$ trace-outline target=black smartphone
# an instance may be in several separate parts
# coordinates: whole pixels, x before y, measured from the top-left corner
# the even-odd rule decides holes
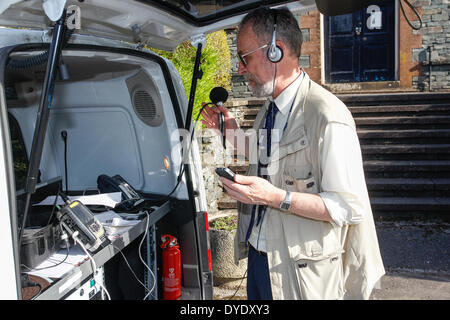
[[[234,179],[235,173],[231,170],[229,168],[221,167],[220,168],[216,168],[215,171],[219,176],[223,177],[232,181],[234,181]]]

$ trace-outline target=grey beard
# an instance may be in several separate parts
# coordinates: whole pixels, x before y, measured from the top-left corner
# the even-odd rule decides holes
[[[273,94],[273,81],[270,81],[266,83],[262,85],[260,84],[256,84],[256,86],[251,86],[250,84],[250,87],[255,97],[267,97]],[[247,76],[244,76],[247,81],[249,81],[250,77],[250,76],[245,75]]]

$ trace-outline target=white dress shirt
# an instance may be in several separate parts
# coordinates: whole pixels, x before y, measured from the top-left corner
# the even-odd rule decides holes
[[[326,126],[324,137],[321,156],[322,179],[321,184],[323,190],[319,195],[323,200],[334,223],[339,226],[346,224],[355,224],[362,221],[365,210],[360,210],[365,206],[370,205],[367,192],[362,164],[362,159],[359,142],[356,132],[346,125],[338,123],[331,123]],[[279,110],[275,118],[274,130],[279,129],[281,134],[272,134],[272,150],[274,150],[274,144],[278,144],[281,139],[283,129],[288,119],[290,109],[304,75],[303,71],[301,75],[274,100]],[[259,251],[266,251],[266,224],[264,218],[257,227],[256,223],[257,209],[255,215],[255,222],[249,240],[250,244]],[[260,143],[264,143],[260,138]]]

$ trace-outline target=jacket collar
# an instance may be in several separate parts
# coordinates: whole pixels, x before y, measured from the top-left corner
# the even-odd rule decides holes
[[[288,125],[285,132],[282,137],[280,141],[280,147],[291,143],[299,138],[302,133],[304,134],[304,121],[303,117],[304,113],[304,107],[307,95],[309,91],[310,85],[310,80],[309,75],[305,73],[296,95],[290,117],[289,117],[288,121]]]
[[[270,161],[274,161],[281,156],[279,148],[293,143],[297,141],[300,143],[305,134],[304,123],[304,107],[306,99],[310,86],[310,77],[305,73],[296,95],[291,113],[288,120],[288,126],[283,134],[278,147],[272,150],[272,155],[278,155],[270,159]],[[256,130],[261,129],[271,100],[267,99],[262,107],[263,112],[259,112],[255,120],[254,127]],[[306,143],[302,145],[305,147]]]

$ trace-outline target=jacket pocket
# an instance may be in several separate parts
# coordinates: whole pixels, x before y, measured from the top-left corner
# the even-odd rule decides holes
[[[282,188],[288,191],[310,193],[318,193],[318,189],[316,181],[314,176],[310,174],[308,175],[304,178],[295,178],[294,176],[286,174],[283,174],[282,179]]]
[[[342,259],[342,254],[341,253],[319,260],[301,259],[293,261],[293,265],[297,279],[300,295],[303,300],[330,300],[343,299],[344,293]]]
[[[286,139],[281,141],[279,145],[272,149],[271,161],[279,161],[287,156],[291,155],[305,149],[309,148],[309,142],[307,138],[303,127],[297,129],[291,136]]]

